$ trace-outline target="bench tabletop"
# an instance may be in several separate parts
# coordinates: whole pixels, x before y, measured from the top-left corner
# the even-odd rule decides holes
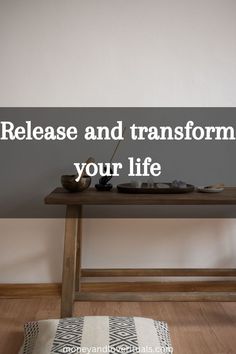
[[[75,193],[71,193],[62,188],[57,188],[45,197],[45,204],[62,205],[236,205],[236,187],[226,187],[221,193],[203,193],[195,192],[180,194],[135,194],[121,193],[117,192],[116,188],[108,192],[99,192],[94,188],[90,188],[82,192]]]

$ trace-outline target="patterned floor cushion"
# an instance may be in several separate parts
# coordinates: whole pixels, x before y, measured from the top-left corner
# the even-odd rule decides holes
[[[135,317],[120,317],[98,316],[88,316],[84,317],[80,317],[55,320],[47,320],[30,322],[25,325],[24,332],[24,342],[19,354],[58,354],[73,353],[87,354],[106,353],[110,354],[155,353],[172,353],[173,350],[171,346],[168,328],[166,323],[147,318]]]

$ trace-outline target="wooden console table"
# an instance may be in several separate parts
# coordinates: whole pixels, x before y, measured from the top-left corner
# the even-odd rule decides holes
[[[236,188],[226,188],[222,193],[214,194],[207,194],[194,192],[187,194],[128,194],[118,193],[115,189],[110,192],[99,192],[92,188],[80,193],[69,193],[61,188],[57,188],[45,198],[45,204],[66,205],[65,239],[62,284],[61,313],[61,317],[71,317],[73,313],[73,306],[74,300],[85,301],[236,301],[236,281],[227,282],[231,285],[222,291],[196,291],[186,292],[182,290],[178,291],[165,292],[161,291],[155,292],[126,292],[122,291],[116,292],[87,292],[81,291],[81,281],[83,277],[118,277],[129,276],[140,277],[176,276],[180,277],[184,276],[193,277],[236,277],[236,269],[206,269],[202,268],[196,269],[146,269],[81,269],[81,250],[82,234],[81,230],[82,222],[82,207],[86,205],[186,205],[236,205]]]

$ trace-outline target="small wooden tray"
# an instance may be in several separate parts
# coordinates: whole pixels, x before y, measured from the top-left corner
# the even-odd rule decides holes
[[[139,194],[178,194],[194,192],[195,188],[193,185],[187,184],[187,187],[185,188],[170,187],[168,188],[158,187],[159,184],[165,184],[171,186],[171,183],[155,183],[154,182],[153,187],[150,187],[148,183],[142,183],[141,187],[137,187],[135,186],[131,183],[123,183],[125,184],[121,184],[117,185],[117,188],[118,192],[124,193]]]

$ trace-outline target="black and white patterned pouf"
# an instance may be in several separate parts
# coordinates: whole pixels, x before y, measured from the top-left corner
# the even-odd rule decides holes
[[[63,354],[67,353],[94,354],[98,353],[105,354],[123,354],[142,353],[153,354],[164,353],[168,354],[173,352],[171,345],[167,323],[147,318],[137,317],[86,316],[56,320],[47,320],[30,322],[25,325],[24,336],[24,342],[19,354]]]

